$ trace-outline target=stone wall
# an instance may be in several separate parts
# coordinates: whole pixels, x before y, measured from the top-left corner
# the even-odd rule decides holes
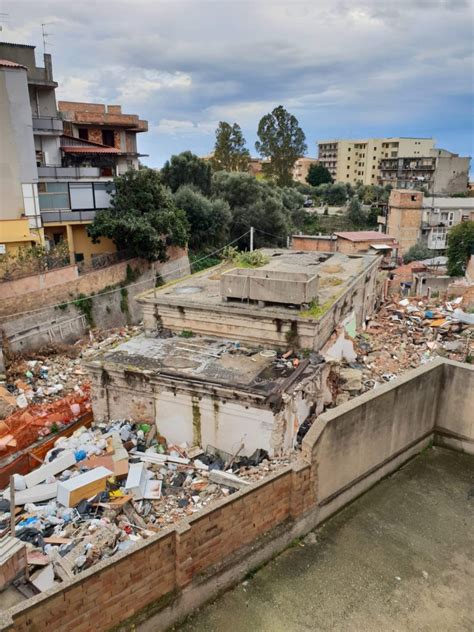
[[[424,448],[434,439],[446,443],[447,436],[458,440],[450,445],[474,454],[474,433],[472,415],[474,384],[474,367],[444,360],[438,360],[374,391],[321,415],[304,439],[301,459],[286,469],[242,490],[136,546],[134,550],[116,555],[57,587],[16,606],[0,615],[1,629],[10,632],[41,632],[49,627],[58,631],[88,632],[115,629],[160,632],[171,625],[286,547],[296,537],[303,535]]]

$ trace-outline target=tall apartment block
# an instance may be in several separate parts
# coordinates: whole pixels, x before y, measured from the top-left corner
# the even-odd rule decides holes
[[[122,113],[120,105],[60,102],[58,110],[55,92],[58,84],[54,81],[51,56],[44,54],[44,68],[36,65],[34,46],[2,43],[0,45],[0,136],[2,144],[0,155],[0,254],[15,253],[19,247],[36,243],[52,245],[62,240],[67,241],[71,262],[91,264],[96,257],[116,251],[115,245],[108,239],[101,239],[99,244],[93,244],[87,234],[87,225],[92,222],[97,211],[109,206],[113,189],[113,177],[138,167],[137,133],[148,131],[148,124],[136,115]]]
[[[359,140],[337,140],[319,141],[318,146],[318,161],[327,167],[335,181],[353,184],[362,183],[366,185],[378,184],[380,172],[379,164],[382,159],[391,159],[407,157],[419,157],[429,155],[430,150],[434,148],[435,139],[429,138],[375,138]]]

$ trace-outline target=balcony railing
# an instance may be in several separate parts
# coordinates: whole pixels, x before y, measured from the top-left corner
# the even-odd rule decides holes
[[[33,132],[48,133],[52,133],[57,134],[63,132],[63,122],[61,119],[54,117],[33,117]]]
[[[59,223],[82,222],[89,222],[94,220],[97,210],[63,210],[59,209],[57,210],[41,210],[41,216],[44,224]]]
[[[62,179],[60,178],[69,179],[94,178],[101,177],[101,169],[98,167],[79,167],[81,166],[73,167],[40,166],[42,167],[38,167],[38,177],[43,178]],[[110,176],[108,176],[109,180]]]

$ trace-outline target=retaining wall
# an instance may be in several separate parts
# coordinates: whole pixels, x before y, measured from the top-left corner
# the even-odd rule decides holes
[[[138,545],[133,551],[119,554],[82,573],[75,578],[1,614],[2,631],[39,632],[50,627],[56,631],[90,632],[113,629],[153,631],[163,630],[227,587],[240,580],[248,571],[269,559],[288,545],[293,538],[303,535],[428,445],[432,439],[474,454],[474,436],[472,416],[474,385],[474,367],[444,360],[437,360],[399,379],[320,416],[304,439],[301,459],[285,470],[234,494],[194,516]]]
[[[71,265],[60,268],[51,270],[46,272],[23,277],[15,280],[0,282],[0,299],[2,302],[2,307],[5,299],[22,296],[26,293],[39,291],[43,291],[48,288],[75,281],[79,276],[77,265]]]
[[[137,259],[122,262],[79,276],[76,280],[48,287],[42,290],[23,294],[0,301],[0,329],[4,333],[6,344],[10,352],[19,352],[28,351],[55,342],[72,343],[85,334],[90,324],[85,317],[84,312],[73,304],[56,307],[62,303],[67,304],[76,299],[80,294],[87,296],[93,295],[91,313],[93,324],[102,328],[111,328],[140,322],[143,317],[141,305],[134,298],[144,291],[154,287],[157,272],[165,280],[172,280],[189,272],[189,261],[185,251],[178,248],[171,248],[169,261],[162,263],[150,263]],[[125,296],[118,285],[127,279],[127,265],[136,273],[135,284],[127,288]],[[107,288],[115,289],[111,293]]]

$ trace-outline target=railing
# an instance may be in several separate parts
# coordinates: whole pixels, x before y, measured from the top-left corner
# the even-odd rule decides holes
[[[56,210],[41,210],[41,216],[44,224],[53,223],[67,223],[72,221],[77,222],[89,222],[94,220],[97,210],[76,210],[58,209]]]
[[[33,116],[33,132],[54,132],[63,133],[63,122],[61,119],[54,117],[37,117]]]
[[[95,178],[100,177],[101,173],[100,168],[96,167],[83,167],[79,166],[75,167],[43,166],[38,167],[38,176],[41,178],[48,178],[59,179],[63,178],[68,179]]]
[[[27,261],[6,260],[0,262],[0,283],[19,279],[38,274],[42,274],[49,271],[65,267],[70,265],[69,255],[46,255],[39,257],[35,257]]]
[[[126,250],[109,253],[103,253],[95,255],[92,255],[91,263],[87,264],[84,262],[80,262],[76,263],[79,274],[83,274],[92,271],[111,266],[113,264],[133,258]]]

